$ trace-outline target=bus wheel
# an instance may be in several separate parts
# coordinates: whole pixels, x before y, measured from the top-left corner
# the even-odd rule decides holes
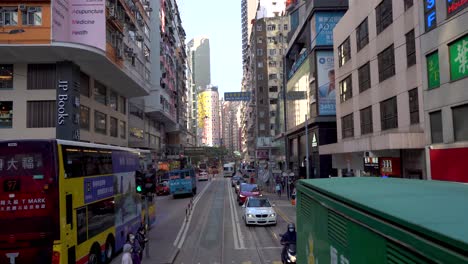
[[[101,257],[100,259],[101,252],[100,254],[100,249],[99,245],[95,243],[92,247],[90,251],[88,260],[88,264],[100,264],[101,262]]]
[[[197,190],[196,187],[193,191],[193,195],[196,195],[197,194]]]
[[[107,238],[106,243],[105,254],[106,259],[106,263],[110,263],[113,257],[114,257],[115,251],[115,244],[114,239],[111,235]]]

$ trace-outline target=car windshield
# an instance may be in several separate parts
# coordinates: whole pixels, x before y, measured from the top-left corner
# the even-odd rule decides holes
[[[268,200],[266,199],[250,199],[248,203],[247,207],[271,207],[271,206]]]
[[[246,185],[241,185],[241,191],[246,192],[257,192],[259,191],[257,185],[245,184]]]

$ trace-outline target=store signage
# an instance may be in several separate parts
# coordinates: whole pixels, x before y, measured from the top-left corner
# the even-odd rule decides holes
[[[424,11],[425,23],[425,27],[426,31],[429,31],[436,27],[437,22],[436,17],[436,0],[424,0]]]
[[[79,93],[80,82],[79,84],[80,72],[79,67],[71,62],[57,62],[57,80],[56,110],[57,114],[56,118],[56,136],[58,139],[73,140],[77,141],[80,140],[79,113],[80,106]]]
[[[428,89],[438,88],[440,85],[439,61],[438,52],[434,52],[426,57],[427,64],[428,84]]]
[[[457,40],[449,45],[449,52],[450,76],[452,81],[467,77],[468,75],[468,35],[465,36]]]
[[[461,10],[468,6],[468,0],[448,0],[446,1],[447,13],[447,17],[449,17],[455,14]]]

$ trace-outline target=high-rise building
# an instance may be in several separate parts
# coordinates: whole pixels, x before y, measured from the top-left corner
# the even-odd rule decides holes
[[[424,152],[424,124],[422,103],[421,64],[419,55],[421,33],[418,20],[419,14],[423,10],[416,6],[408,5],[410,1],[385,0],[370,4],[366,0],[351,1],[347,12],[336,25],[334,32],[334,48],[335,54],[334,69],[337,130],[337,143],[320,146],[320,155],[333,154],[333,168],[337,169],[337,175],[352,176],[382,176],[426,179]],[[319,86],[319,97],[327,90],[327,86]],[[325,79],[327,72],[322,72]]]
[[[220,119],[220,107],[219,100],[218,87],[209,85],[203,90],[198,93],[197,104],[198,102],[198,114],[199,140],[201,146],[221,146],[221,135],[222,135]]]
[[[410,104],[410,114],[412,118],[420,117],[425,129],[426,135],[425,139],[426,151],[427,179],[464,182],[468,182],[468,177],[465,172],[465,164],[468,159],[468,78],[468,35],[466,31],[468,23],[468,5],[466,1],[415,1],[414,5],[408,9],[419,9],[419,29],[415,28],[415,38],[419,37],[420,45],[416,44],[416,51],[420,64],[420,73],[422,77],[422,88],[418,89],[418,99],[424,99],[415,102],[424,103],[424,108],[414,107],[415,103]]]
[[[241,13],[242,35],[242,56],[243,64],[245,64],[247,59],[248,54],[249,37],[251,33],[252,24],[252,20],[255,18],[258,2],[257,0],[242,0],[241,3]]]
[[[224,101],[220,104],[222,105],[222,117],[221,121],[222,131],[222,144],[229,152],[229,154],[233,154],[234,151],[240,151],[240,102],[232,101]]]

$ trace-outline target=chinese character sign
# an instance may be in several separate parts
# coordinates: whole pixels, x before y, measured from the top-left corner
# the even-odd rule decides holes
[[[88,203],[99,200],[105,198],[113,196],[114,192],[114,176],[101,176],[103,177],[87,178],[84,179],[84,203]]]
[[[436,52],[431,54],[426,57],[427,64],[428,84],[428,89],[432,89],[440,86],[439,60],[438,53],[439,52]]]
[[[23,176],[28,175],[41,175],[44,173],[43,162],[43,156],[39,153],[23,153],[25,154],[20,154],[5,156],[0,156],[0,175],[11,176],[15,176],[19,175]]]
[[[425,27],[426,31],[429,31],[436,27],[437,23],[436,16],[436,5],[435,0],[424,0],[424,5],[425,23]]]
[[[457,80],[468,76],[468,34],[462,38],[449,45],[450,62],[450,66],[451,80]]]

